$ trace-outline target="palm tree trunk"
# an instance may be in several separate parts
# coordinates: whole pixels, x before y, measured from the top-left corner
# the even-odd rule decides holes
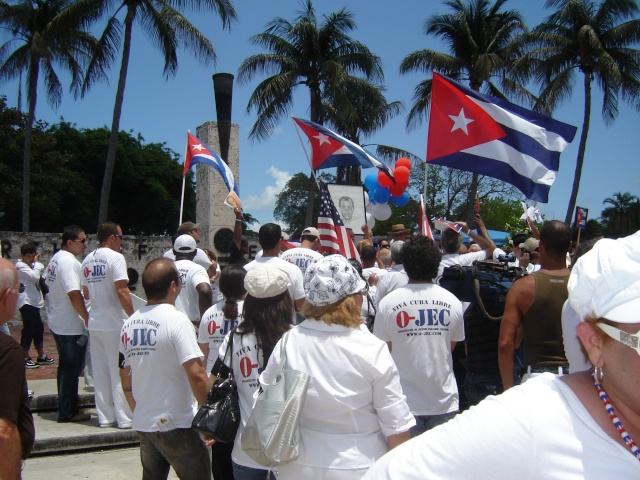
[[[312,170],[310,177],[306,208],[305,217],[305,229],[307,226],[316,225],[313,223],[313,214],[315,198],[315,192],[317,187],[313,171]],[[318,87],[314,88],[310,85],[309,87],[310,91],[310,107],[311,121],[322,125],[321,110],[321,101],[319,89]]]
[[[23,166],[23,181],[22,204],[22,232],[30,232],[30,176],[31,150],[33,126],[35,119],[35,111],[37,100],[37,85],[39,73],[39,59],[31,56],[28,77],[28,111],[26,123],[24,131]]]
[[[584,91],[585,95],[584,104],[584,115],[583,124],[578,152],[572,190],[565,218],[565,224],[570,225],[577,200],[577,196],[580,183],[582,168],[583,166],[590,121],[591,101],[591,82],[592,78],[590,73],[585,73],[584,78]]]
[[[109,140],[107,156],[100,199],[98,222],[98,226],[107,221],[110,194],[112,179],[115,166],[119,131],[119,126],[122,109],[131,45],[132,27],[136,12],[135,7],[129,5],[125,19],[125,30],[122,59],[121,64],[112,121],[112,125]]]

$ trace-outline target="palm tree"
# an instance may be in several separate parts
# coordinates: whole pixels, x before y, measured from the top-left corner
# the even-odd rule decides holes
[[[224,28],[230,28],[231,22],[237,18],[231,0],[195,0],[188,2],[176,0],[79,0],[74,3],[71,16],[82,19],[87,28],[102,16],[109,15],[106,27],[99,41],[100,45],[95,51],[82,86],[82,94],[86,93],[92,84],[103,76],[102,66],[115,60],[119,48],[124,25],[124,40],[110,136],[100,200],[98,224],[103,223],[107,218],[112,177],[115,165],[120,121],[132,42],[132,34],[134,23],[140,25],[149,38],[161,51],[164,57],[164,74],[166,79],[176,73],[178,66],[177,51],[179,47],[188,48],[200,60],[205,64],[216,60],[215,52],[212,43],[178,10],[187,5],[198,11],[213,11],[218,14]],[[116,17],[124,11],[123,23]]]
[[[427,49],[412,52],[401,61],[400,72],[404,74],[412,72],[422,72],[430,74],[435,70],[456,80],[468,82],[471,88],[477,91],[483,90],[487,93],[502,98],[509,96],[513,100],[532,102],[533,98],[524,87],[507,76],[510,66],[519,53],[513,41],[518,35],[527,30],[519,12],[515,10],[501,10],[507,0],[496,0],[492,6],[488,0],[448,0],[443,2],[453,12],[445,14],[435,14],[425,22],[425,34],[441,38],[448,46],[449,54]],[[414,103],[407,118],[407,129],[413,129],[426,119],[431,99],[432,78],[428,78],[420,82],[414,90]],[[467,222],[472,220],[479,175],[474,173],[467,199]]]
[[[635,220],[637,223],[637,218],[633,218],[632,210],[637,210],[640,203],[639,197],[628,192],[624,193],[618,192],[611,197],[604,198],[603,205],[611,205],[602,211],[601,217],[609,234],[615,237],[625,236],[633,232],[633,228],[629,228]]]
[[[582,72],[584,89],[584,117],[572,190],[565,219],[566,224],[570,222],[576,204],[590,123],[592,82],[595,80],[604,93],[602,115],[607,126],[617,118],[619,97],[633,105],[636,109],[640,108],[640,51],[631,47],[640,41],[640,20],[635,18],[640,10],[635,0],[603,0],[598,3],[587,0],[547,0],[546,7],[556,7],[558,9],[524,38],[531,50],[516,64],[516,68],[535,78],[542,88],[536,109],[549,114],[563,101],[570,97],[577,71]]]
[[[260,83],[251,95],[247,108],[248,113],[255,109],[258,117],[250,132],[249,137],[261,141],[268,139],[280,120],[290,112],[293,102],[293,93],[296,86],[303,85],[308,89],[310,97],[310,120],[322,125],[326,116],[322,104],[323,97],[338,95],[340,86],[345,84],[352,77],[359,74],[371,81],[381,81],[383,77],[380,59],[363,44],[352,39],[348,33],[356,27],[352,14],[344,9],[330,14],[319,25],[311,0],[306,0],[294,24],[279,17],[268,23],[265,31],[252,37],[252,43],[266,48],[271,52],[250,56],[239,67],[238,82],[249,82],[259,73],[270,75]],[[306,224],[311,225],[315,184],[311,179],[306,214]]]
[[[63,88],[55,69],[59,66],[71,72],[71,89],[76,90],[80,87],[83,73],[82,63],[88,59],[96,39],[74,25],[59,26],[57,21],[68,6],[72,4],[72,0],[21,0],[13,5],[0,1],[0,26],[10,31],[13,37],[0,47],[0,82],[22,77],[22,74],[26,72],[28,110],[24,130],[22,210],[22,232],[28,232],[30,228],[30,187],[32,134],[37,100],[37,90],[41,70],[43,71],[48,103],[54,108],[58,107],[61,101]]]

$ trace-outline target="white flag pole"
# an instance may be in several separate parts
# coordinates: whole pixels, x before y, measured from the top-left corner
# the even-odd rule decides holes
[[[182,223],[183,213],[184,202],[184,198],[186,179],[186,174],[183,174],[182,183],[182,187],[181,198],[179,216],[179,221],[178,225],[179,227]],[[188,139],[185,148],[185,152],[183,166],[186,161],[188,145]],[[190,130],[188,130],[188,133],[190,133]]]

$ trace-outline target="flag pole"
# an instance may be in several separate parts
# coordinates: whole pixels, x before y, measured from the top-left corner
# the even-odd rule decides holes
[[[179,221],[178,225],[179,227],[182,223],[183,213],[184,202],[184,198],[186,179],[186,173],[183,173],[182,184],[181,198],[179,216]],[[188,139],[187,142],[185,146],[185,150],[183,166],[186,161],[188,145]],[[190,130],[188,130],[188,133],[190,133]]]
[[[311,174],[313,178],[313,179],[316,183],[318,186],[318,180],[315,174],[310,157],[306,150],[304,143],[300,135],[296,122],[295,122],[292,117],[292,121],[294,124],[294,128],[297,134],[302,147],[311,170]]]

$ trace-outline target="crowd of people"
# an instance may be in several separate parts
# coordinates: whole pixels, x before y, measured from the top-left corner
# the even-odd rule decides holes
[[[34,245],[24,245],[17,265],[0,258],[0,327],[20,309],[24,325],[20,344],[0,333],[0,381],[8,388],[0,403],[0,478],[20,478],[20,460],[28,457],[35,439],[24,369],[54,362],[43,349],[43,325],[40,310],[46,302],[47,322],[58,348],[58,422],[86,422],[91,416],[78,407],[78,379],[85,365],[88,333],[99,426],[137,431],[144,479],[166,479],[171,467],[181,479],[249,480],[288,479],[537,478],[605,478],[640,475],[640,451],[634,441],[640,432],[640,232],[626,238],[593,240],[574,252],[570,227],[556,220],[512,237],[512,257],[493,243],[479,215],[471,227],[461,221],[435,239],[413,234],[400,223],[376,240],[364,225],[358,260],[318,252],[320,234],[315,226],[303,229],[298,248],[286,249],[280,225],[262,224],[257,237],[262,250],[255,259],[247,259],[248,241],[242,234],[241,211],[238,207],[229,261],[222,269],[214,252],[199,249],[199,225],[189,221],[179,226],[171,250],[146,265],[141,279],[147,305],[135,309],[129,289],[121,226],[109,221],[98,227],[96,248],[79,260],[89,243],[84,229],[72,225],[63,230],[61,248],[44,268]],[[241,437],[259,391],[268,391],[281,364],[311,376],[300,423],[298,459],[269,470],[242,451]],[[241,422],[233,444],[200,437],[190,424],[216,378],[232,373],[238,389]],[[504,300],[503,314],[495,319],[473,300],[458,298],[443,280],[449,271],[483,264],[518,272]],[[462,373],[455,367],[459,351],[467,352]],[[32,342],[38,355],[29,356]]]

